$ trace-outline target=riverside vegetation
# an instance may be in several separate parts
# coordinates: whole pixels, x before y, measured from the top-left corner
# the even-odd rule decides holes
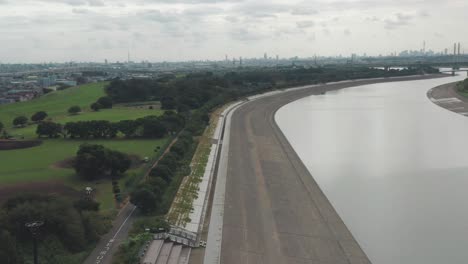
[[[146,240],[145,229],[167,228],[167,224],[162,218],[167,212],[183,178],[190,174],[190,164],[200,136],[209,122],[209,114],[215,109],[227,103],[250,95],[292,86],[355,79],[412,75],[420,73],[420,69],[393,71],[355,67],[322,67],[312,68],[285,67],[281,68],[247,68],[232,72],[204,73],[193,73],[181,76],[168,75],[152,80],[114,80],[107,84],[94,85],[53,92],[29,103],[0,107],[0,120],[3,124],[0,128],[7,134],[19,135],[26,139],[41,137],[44,143],[40,146],[24,150],[12,150],[0,154],[8,169],[0,169],[2,182],[18,183],[18,177],[9,177],[12,171],[23,177],[22,182],[71,177],[78,191],[97,177],[112,184],[109,192],[101,191],[100,195],[111,198],[111,202],[124,200],[124,195],[120,189],[122,180],[132,203],[138,206],[141,218],[137,221],[131,236],[118,253],[119,257],[114,259],[116,263],[134,263],[141,246]],[[56,263],[79,263],[102,234],[108,230],[110,216],[100,209],[107,199],[90,198],[76,190],[76,195],[66,197],[50,195],[20,196],[7,199],[0,211],[0,234],[4,244],[0,248],[0,263],[28,263],[31,259],[31,238],[23,224],[41,218],[45,223],[41,235],[40,259],[49,261],[54,254]],[[154,151],[161,154],[172,137],[178,138],[146,178],[129,175],[129,154],[135,153],[155,157]],[[21,122],[16,127],[8,127],[17,116],[31,116],[40,111],[46,112],[47,116],[33,124]],[[60,173],[50,167],[53,162],[74,157],[74,171],[70,168]],[[152,104],[159,100],[162,110],[120,107],[123,103]],[[32,166],[45,168],[35,173],[21,168]],[[29,155],[35,155],[40,160],[24,162]],[[98,176],[90,172],[94,169],[104,172]],[[58,157],[52,153],[60,148],[68,151],[58,151]],[[140,174],[148,168],[144,166],[139,170]],[[425,73],[437,70],[424,69]],[[114,105],[109,108],[109,101]],[[51,178],[50,174],[58,175]]]

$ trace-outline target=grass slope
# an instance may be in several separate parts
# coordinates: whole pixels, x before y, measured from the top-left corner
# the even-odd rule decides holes
[[[168,138],[158,140],[144,139],[126,139],[118,138],[110,140],[81,140],[59,139],[46,139],[41,146],[27,149],[0,151],[0,184],[4,186],[19,184],[49,181],[59,181],[78,190],[82,189],[86,186],[91,186],[97,189],[97,198],[101,203],[102,209],[109,209],[113,207],[113,196],[110,181],[106,180],[91,183],[80,181],[75,175],[74,170],[70,169],[56,168],[55,163],[74,156],[82,143],[100,144],[112,149],[142,157],[148,156],[154,158],[159,154],[153,151],[158,147],[163,147],[168,143]],[[126,107],[121,106],[96,112],[89,110],[89,105],[105,94],[104,89],[106,83],[85,85],[51,93],[30,101],[0,106],[0,121],[4,123],[9,133],[15,137],[23,136],[28,139],[36,138],[36,125],[30,125],[24,128],[11,128],[11,122],[16,116],[23,115],[29,117],[37,111],[46,111],[52,120],[63,124],[70,121],[103,120],[115,121],[126,120],[131,120],[150,115],[160,115],[162,111],[143,108]],[[121,182],[121,188],[132,177],[136,177],[144,172],[143,168],[130,170]],[[78,105],[85,111],[81,114],[72,116],[67,113],[68,107]]]
[[[18,103],[3,105],[0,106],[0,119],[7,127],[12,125],[12,121],[16,116],[23,115],[29,118],[33,114],[38,111],[46,111],[51,118],[52,118],[66,114],[69,107],[76,105],[80,106],[83,109],[89,109],[90,104],[96,101],[97,98],[105,95],[104,86],[108,83],[96,83],[71,88],[64,90],[50,93],[30,101]]]

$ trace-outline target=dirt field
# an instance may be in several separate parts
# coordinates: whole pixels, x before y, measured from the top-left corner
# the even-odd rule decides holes
[[[0,205],[10,198],[16,195],[20,194],[31,193],[50,194],[70,197],[75,198],[79,197],[81,193],[77,191],[70,187],[66,186],[62,183],[57,181],[50,181],[46,182],[30,183],[22,184],[8,185],[0,186]]]
[[[3,150],[10,150],[19,149],[30,148],[41,145],[42,143],[42,141],[38,140],[0,140],[0,151]]]

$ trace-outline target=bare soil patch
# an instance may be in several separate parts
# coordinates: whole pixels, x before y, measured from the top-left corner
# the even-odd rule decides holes
[[[82,194],[78,191],[58,181],[44,181],[46,182],[28,183],[0,186],[0,204],[2,204],[7,200],[19,194],[31,193],[44,194],[50,194],[70,197],[73,198],[78,198]]]
[[[52,168],[69,169],[73,169],[75,158],[76,157],[72,157],[65,159],[52,164]],[[139,167],[144,163],[141,157],[137,155],[129,155],[129,157],[131,161],[131,165],[130,169],[135,169]]]
[[[38,146],[42,144],[42,141],[40,140],[0,140],[0,151],[3,150],[8,150],[21,149],[30,148]]]

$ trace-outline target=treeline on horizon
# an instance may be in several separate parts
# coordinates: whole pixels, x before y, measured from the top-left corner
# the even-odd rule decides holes
[[[120,103],[153,100],[160,100],[163,109],[174,109],[180,112],[184,112],[205,107],[211,108],[234,99],[268,90],[295,86],[300,85],[315,84],[355,79],[404,76],[426,73],[437,73],[438,70],[430,67],[420,68],[412,68],[400,70],[386,70],[363,67],[353,67],[338,66],[334,67],[319,67],[315,68],[293,67],[250,69],[241,71],[222,73],[203,72],[197,73],[192,73],[182,77],[177,77],[173,75],[169,75],[153,80],[141,80],[137,79],[125,80],[114,79],[106,88],[106,92],[114,102]]]

